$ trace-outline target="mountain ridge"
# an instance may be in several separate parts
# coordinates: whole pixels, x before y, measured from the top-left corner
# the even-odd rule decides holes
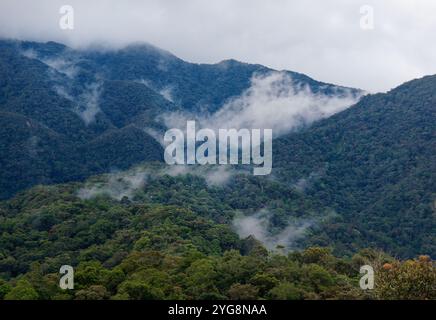
[[[166,51],[147,44],[135,44],[119,50],[76,50],[55,42],[43,43],[3,39],[0,43],[0,111],[21,114],[32,119],[62,135],[62,149],[55,152],[60,158],[54,162],[76,165],[78,172],[65,174],[59,171],[53,176],[48,162],[43,170],[49,174],[39,182],[64,182],[109,170],[111,160],[118,167],[125,168],[145,159],[161,161],[163,152],[149,132],[154,130],[163,131],[166,126],[157,120],[158,116],[166,112],[186,111],[193,112],[214,112],[232,98],[239,95],[250,86],[251,78],[255,72],[272,70],[262,66],[246,64],[234,61],[218,64],[209,65],[188,63]],[[110,145],[121,153],[127,150],[138,150],[138,144],[125,138],[130,135],[137,136],[131,129],[122,130],[132,125],[145,132],[140,136],[146,141],[142,146],[151,146],[150,150],[143,150],[138,157],[129,155],[123,164],[116,152],[106,153],[90,141],[105,141],[97,138],[109,131],[114,142]],[[352,89],[321,83],[301,74],[291,73],[299,78],[297,82],[311,87],[314,92],[340,95],[343,89],[348,92]],[[9,175],[0,172],[0,180],[5,187],[0,191],[0,198],[8,197],[25,187],[35,183],[21,184],[27,174],[32,175],[31,169],[26,169],[19,180],[22,187],[15,187]],[[12,140],[4,144],[9,146],[2,156],[3,161],[11,161],[6,155],[24,143]],[[12,171],[21,172],[20,163],[28,157],[20,152],[21,157],[10,163]],[[99,158],[95,150],[100,150],[108,159]],[[82,152],[86,155],[82,158],[75,155]],[[126,143],[131,145],[125,149],[121,145]],[[92,165],[93,154],[95,158],[96,165]],[[83,163],[84,159],[89,159],[88,163]],[[361,92],[355,89],[354,94]]]

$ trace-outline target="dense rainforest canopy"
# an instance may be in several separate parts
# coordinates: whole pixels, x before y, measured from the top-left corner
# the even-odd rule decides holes
[[[247,167],[174,167],[163,164],[163,149],[159,139],[166,127],[160,116],[165,113],[212,114],[250,88],[252,75],[276,72],[263,66],[228,60],[212,65],[187,63],[167,52],[148,45],[136,45],[114,51],[73,50],[55,42],[43,43],[0,40],[0,228],[0,299],[367,299],[434,299],[435,273],[431,257],[436,257],[436,75],[408,82],[386,93],[363,96],[357,104],[332,116],[311,124],[305,122],[273,140],[273,171],[269,176],[255,177]],[[293,79],[293,85],[322,97],[362,96],[363,91],[320,82],[295,72],[281,71]],[[359,288],[360,267],[365,264],[373,266],[376,273],[376,289],[365,292]],[[60,265],[72,265],[75,269],[75,290],[58,289]]]

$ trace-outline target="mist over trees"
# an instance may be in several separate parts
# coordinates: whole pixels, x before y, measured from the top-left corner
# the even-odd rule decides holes
[[[42,43],[0,40],[0,291],[1,299],[434,299],[435,214],[436,174],[436,75],[408,82],[384,94],[366,95],[360,90],[320,82],[293,71],[275,71],[262,66],[228,60],[212,65],[188,63],[163,50],[147,45],[133,45],[116,51],[74,50],[54,42]],[[236,127],[248,125],[276,127],[273,143],[273,169],[270,175],[254,177],[246,166],[168,166],[164,164],[161,138],[167,127],[192,116],[203,126],[229,124]],[[58,287],[59,267],[66,264],[75,267],[75,290],[65,292]],[[366,264],[373,266],[376,276],[374,290],[364,291],[359,288],[359,268]],[[274,117],[266,117],[270,109]]]

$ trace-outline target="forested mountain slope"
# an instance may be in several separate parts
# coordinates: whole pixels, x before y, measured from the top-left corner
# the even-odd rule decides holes
[[[231,60],[212,65],[188,63],[162,50],[149,45],[133,45],[120,50],[74,50],[56,42],[43,43],[7,40],[0,40],[0,109],[3,125],[0,138],[2,169],[0,173],[0,198],[7,198],[19,191],[39,183],[47,184],[83,179],[91,175],[129,167],[134,164],[144,161],[162,160],[163,150],[152,134],[165,128],[159,116],[167,112],[184,111],[203,113],[216,111],[229,99],[240,94],[249,87],[253,74],[268,72],[272,70],[259,65],[250,65]],[[309,86],[312,91],[327,95],[357,94],[361,91],[318,82],[304,75],[289,72],[298,84]],[[21,125],[28,120],[33,126]],[[45,138],[49,131],[50,139]]]
[[[412,257],[418,254],[435,254],[435,131],[436,76],[432,76],[409,82],[385,94],[367,95],[358,104],[329,118],[317,122],[299,132],[294,132],[273,141],[273,174],[260,179],[244,175],[225,183],[219,191],[213,188],[198,187],[198,181],[189,178],[176,185],[158,184],[156,194],[146,190],[147,196],[134,201],[150,200],[154,203],[200,208],[199,213],[230,225],[239,213],[267,223],[269,234],[280,234],[289,229],[297,234],[289,248],[300,248],[309,245],[332,246],[336,254],[351,254],[360,248],[369,247],[378,248],[402,257]],[[140,162],[162,161],[163,147],[149,134],[154,130],[164,130],[164,124],[156,120],[161,113],[182,111],[195,112],[211,112],[246,89],[254,73],[271,71],[265,67],[228,61],[213,65],[201,65],[185,62],[166,52],[148,45],[135,45],[116,51],[76,51],[54,42],[44,43],[1,41],[0,46],[0,164],[0,197],[6,198],[33,185],[83,180],[92,175],[126,169]],[[340,95],[350,91],[357,95],[360,91],[321,83],[302,75],[291,73],[297,81],[324,95]],[[237,168],[234,172],[219,171],[206,177],[206,181],[223,180],[241,173]],[[276,237],[268,236],[264,242],[275,243]],[[200,204],[206,199],[207,205]]]
[[[86,184],[78,183],[50,186],[38,186],[21,193],[12,199],[0,203],[0,299],[368,299],[434,299],[435,272],[431,260],[427,255],[402,263],[375,248],[357,251],[345,256],[332,254],[332,248],[315,247],[287,252],[283,246],[271,252],[252,236],[242,237],[232,222],[241,211],[248,216],[260,208],[269,208],[273,225],[323,212],[323,208],[297,191],[273,181],[236,174],[227,185],[209,186],[203,178],[192,174],[173,176],[159,163],[152,168],[142,167],[137,173],[150,173],[161,168],[169,174],[151,177],[128,193],[121,186],[120,181],[134,177],[127,174],[93,178]],[[377,290],[362,291],[358,285],[360,267],[366,263],[375,267]],[[60,290],[59,285],[59,267],[65,263],[74,267],[75,290]],[[95,187],[99,185],[103,186],[100,194]],[[252,226],[252,232],[260,226]]]
[[[435,243],[436,145],[436,76],[429,76],[421,79],[410,81],[387,93],[366,96],[356,105],[327,119],[320,121],[307,130],[274,141],[274,159],[273,164],[284,180],[304,178],[308,184],[305,193],[316,198],[324,205],[334,208],[340,217],[338,221],[346,222],[348,228],[343,228],[341,222],[327,226],[322,234],[312,241],[319,244],[332,237],[338,246],[353,242],[371,246],[380,246],[385,249],[406,257],[418,249],[434,255],[436,251]]]

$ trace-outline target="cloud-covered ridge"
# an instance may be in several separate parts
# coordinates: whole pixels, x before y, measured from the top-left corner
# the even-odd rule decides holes
[[[203,178],[209,187],[221,187],[229,183],[232,177],[237,174],[243,174],[247,172],[241,170],[237,170],[228,166],[222,166],[179,165],[175,166],[164,166],[157,168],[143,167],[139,166],[126,171],[121,171],[115,172],[105,175],[102,181],[96,182],[90,181],[77,191],[77,196],[82,199],[90,199],[104,195],[108,196],[116,200],[120,200],[125,197],[132,199],[137,191],[147,186],[147,182],[152,179],[167,175],[174,177],[181,176],[189,174]]]
[[[199,115],[187,113],[170,113],[163,115],[164,122],[168,128],[177,128],[182,129],[186,127],[186,121],[196,119],[200,127],[215,129],[227,129],[232,128],[239,129],[243,128],[252,129],[273,129],[273,135],[277,137],[320,119],[328,117],[349,107],[357,102],[359,98],[350,90],[349,94],[328,95],[312,92],[309,87],[300,85],[293,81],[290,75],[285,72],[271,72],[263,75],[254,75],[251,80],[251,86],[238,97],[232,99],[214,114],[204,115]]]

